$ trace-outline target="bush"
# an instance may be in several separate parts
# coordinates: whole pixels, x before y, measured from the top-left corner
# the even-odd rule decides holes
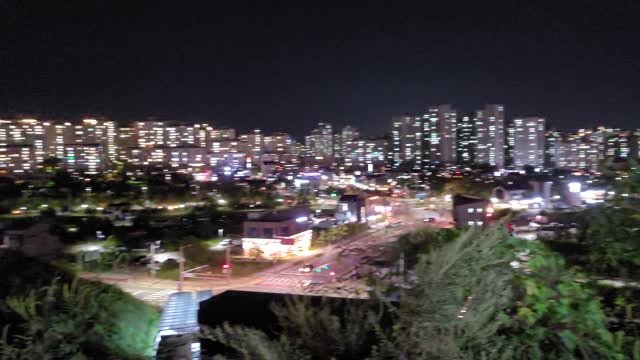
[[[403,235],[398,239],[395,257],[397,259],[403,252],[406,266],[410,269],[414,267],[418,262],[419,256],[429,254],[435,250],[439,249],[446,244],[456,239],[460,234],[460,230],[454,229],[438,229],[427,227]]]
[[[159,269],[156,275],[158,278],[170,280],[179,280],[179,264],[175,261],[166,261],[161,264]]]
[[[11,324],[0,338],[0,347],[3,358],[31,358],[35,359],[54,358],[139,358],[150,355],[155,330],[159,315],[155,309],[135,299],[114,286],[72,278],[69,274],[52,266],[13,253],[10,258],[19,259],[20,265],[11,269],[12,261],[0,262],[0,269],[4,275],[1,288],[4,293],[0,305],[4,310],[0,319],[3,324]]]

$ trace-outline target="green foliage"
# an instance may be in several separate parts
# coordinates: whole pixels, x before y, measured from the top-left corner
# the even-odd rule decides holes
[[[413,232],[402,235],[398,240],[397,245],[397,253],[395,257],[399,257],[400,252],[404,254],[406,266],[412,269],[417,263],[420,255],[425,255],[440,248],[446,244],[454,240],[460,236],[460,230],[454,229],[439,229],[426,227],[417,230]]]
[[[201,265],[210,264],[213,258],[212,254],[204,243],[198,239],[193,237],[187,237],[187,238],[179,242],[179,246],[184,246],[184,254],[187,267],[188,266],[199,266]]]
[[[177,262],[173,261],[166,261],[161,264],[156,274],[157,277],[161,279],[173,280],[175,281],[179,280],[179,266]]]
[[[610,276],[640,279],[640,203],[637,192],[640,188],[640,174],[637,170],[633,170],[621,181],[616,182],[615,191],[615,198],[602,205],[590,207],[584,210],[568,212],[554,213],[549,215],[551,221],[563,223],[575,223],[578,231],[574,239],[578,241],[577,249],[558,249],[568,260],[572,264],[581,266],[583,270],[592,274],[602,276]],[[572,235],[565,233],[562,240],[574,240]]]
[[[261,258],[264,253],[264,252],[259,246],[255,246],[248,250],[248,256],[256,259]]]
[[[418,286],[403,296],[400,319],[393,336],[385,341],[386,346],[380,348],[380,358],[396,357],[403,358],[432,358],[535,359],[552,358],[565,359],[581,358],[618,359],[622,356],[615,346],[613,336],[606,328],[606,322],[598,300],[584,285],[575,281],[577,274],[566,269],[562,258],[551,253],[538,243],[512,239],[501,229],[491,229],[483,233],[469,232],[422,257],[416,269],[418,276]]]
[[[115,358],[138,358],[149,353],[158,316],[157,312],[114,287],[102,284],[86,282],[76,279],[69,283],[64,283],[54,280],[49,286],[31,291],[26,295],[8,297],[3,304],[19,321],[14,334],[10,335],[6,329],[0,343],[3,358],[14,359],[35,358],[39,359],[56,358],[70,358],[79,359],[100,357]]]
[[[136,358],[148,355],[158,319],[158,312],[153,308],[137,300],[113,286],[75,279],[68,273],[57,267],[25,257],[18,252],[0,251],[0,271],[3,275],[0,279],[0,327],[5,327],[4,335],[0,341],[0,359],[17,359],[82,358],[83,353],[85,358]],[[67,357],[59,354],[70,354],[79,349],[77,354]]]
[[[326,229],[320,229],[314,230],[314,233],[312,237],[312,248],[323,247],[344,239],[344,238],[354,236],[367,230],[367,225],[358,223],[350,223],[346,224],[343,224],[332,226]]]
[[[223,344],[237,352],[232,358],[264,360],[279,359],[285,360],[312,359],[362,359],[370,355],[376,340],[375,331],[380,316],[364,304],[344,304],[340,306],[335,303],[324,302],[315,306],[302,299],[289,299],[285,305],[273,305],[272,310],[277,316],[278,335],[273,338],[256,329],[226,324],[215,328],[205,328],[201,330],[203,336]]]
[[[346,305],[340,309],[335,308],[328,304],[323,304],[319,306],[312,306],[308,301],[300,300],[289,300],[285,306],[276,306],[272,309],[278,318],[282,331],[280,335],[281,340],[289,339],[294,348],[303,349],[316,358],[362,358],[363,347],[372,329],[372,324],[377,321],[376,315],[361,305]],[[323,354],[318,356],[313,354]]]
[[[580,235],[583,242],[590,247],[588,262],[588,268],[601,273],[609,273],[620,276],[627,276],[633,269],[637,269],[640,265],[640,224],[639,211],[633,209],[607,206],[603,206],[586,210],[583,216],[589,221],[583,227]]]
[[[256,360],[268,360],[309,359],[307,355],[300,354],[294,357],[296,350],[291,348],[288,342],[280,342],[271,340],[265,333],[259,330],[247,327],[239,326],[232,326],[226,323],[219,327],[213,328],[201,328],[201,337],[216,341],[234,350],[236,354],[233,359]],[[227,359],[227,357],[218,354],[214,359]]]
[[[600,307],[599,299],[582,283],[575,281],[579,275],[567,270],[561,257],[552,253],[535,243],[525,243],[518,246],[522,249],[530,251],[530,259],[525,263],[526,271],[518,274],[514,280],[515,298],[515,306],[510,307],[510,316],[502,319],[502,328],[498,343],[503,345],[499,348],[506,353],[518,357],[525,353],[538,358],[578,358],[619,359],[623,357],[616,348],[613,336],[606,328],[606,319]]]
[[[494,319],[499,313],[511,303],[511,293],[509,285],[512,275],[509,263],[514,257],[513,253],[500,248],[501,244],[508,240],[508,235],[499,230],[493,230],[489,233],[468,232],[438,249],[422,256],[416,268],[418,279],[416,286],[402,296],[399,320],[395,325],[393,335],[385,340],[379,348],[377,358],[429,358],[440,359],[470,357],[475,351],[484,349],[498,333],[499,325]],[[461,313],[462,308],[467,312]]]
[[[447,179],[440,183],[435,183],[432,190],[433,191],[432,195],[441,196],[449,194],[450,195],[454,195],[459,194],[469,196],[474,196],[487,198],[491,195],[491,190],[497,185],[493,182],[486,182],[482,180],[478,180],[467,177],[462,178],[457,178]]]
[[[236,350],[246,359],[348,359],[357,358],[390,359],[622,359],[624,353],[631,357],[640,354],[640,340],[631,338],[620,332],[613,334],[608,331],[599,299],[586,283],[577,281],[585,276],[567,268],[562,257],[549,251],[542,243],[514,239],[500,226],[483,231],[473,230],[458,236],[457,232],[422,230],[403,236],[401,242],[405,248],[421,253],[415,268],[417,280],[413,287],[400,294],[400,304],[391,326],[383,326],[379,317],[363,308],[355,308],[338,314],[328,305],[309,307],[303,303],[292,303],[273,309],[279,320],[279,330],[271,337],[252,329],[225,326],[207,331],[210,337]],[[378,339],[371,343],[368,337],[372,331]],[[383,304],[387,301],[380,297],[377,302]]]

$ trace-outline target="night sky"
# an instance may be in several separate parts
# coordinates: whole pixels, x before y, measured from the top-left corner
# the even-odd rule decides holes
[[[245,131],[256,126],[268,131],[287,131],[299,137],[311,130],[318,121],[328,121],[340,126],[351,123],[370,135],[389,131],[391,115],[406,112],[423,113],[430,104],[453,103],[460,112],[470,112],[488,102],[506,104],[507,117],[533,115],[546,116],[554,128],[567,129],[601,124],[640,128],[640,7],[631,1],[575,2],[543,6],[536,1],[512,1],[500,6],[485,1],[463,2],[448,1],[432,2],[298,1],[286,3],[274,1],[209,1],[205,2],[173,1],[174,6],[145,1],[0,1],[0,111],[1,115],[31,114],[43,117],[76,117],[100,114],[119,121],[139,120],[153,115],[163,120],[205,121]]]

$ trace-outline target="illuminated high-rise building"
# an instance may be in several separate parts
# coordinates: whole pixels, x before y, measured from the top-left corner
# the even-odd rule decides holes
[[[405,162],[409,162],[413,163],[412,170],[421,170],[423,163],[423,131],[422,127],[423,123],[421,116],[402,115],[392,117],[392,133],[390,154],[393,168]]]
[[[264,136],[260,129],[255,129],[248,134],[240,135],[238,139],[241,147],[246,154],[252,157],[252,161],[257,162],[260,156],[264,150]]]
[[[137,131],[138,146],[143,148],[147,147],[160,146],[165,146],[165,128],[166,126],[164,122],[156,121],[144,121],[142,122],[135,122],[136,133]]]
[[[457,158],[456,146],[457,130],[457,111],[448,104],[429,107],[428,116],[429,130],[428,134],[423,132],[424,140],[428,139],[429,147],[429,156],[423,158],[423,162],[428,160],[431,164],[438,164],[442,163],[449,164],[455,163]],[[423,124],[423,129],[426,127]]]
[[[271,153],[279,155],[291,154],[291,148],[293,141],[290,135],[286,133],[273,133],[272,135],[264,137],[264,147],[265,151]]]
[[[235,140],[236,138],[236,130],[231,128],[212,128],[210,132],[210,136],[212,140]]]
[[[606,152],[607,158],[612,159],[618,158],[622,159],[626,159],[630,156],[631,152],[631,142],[632,134],[630,131],[618,130],[612,132],[608,137],[606,143]]]
[[[207,155],[207,151],[205,147],[183,145],[183,146],[164,148],[165,154],[164,154],[166,163],[174,169],[187,170],[191,172],[201,168],[209,163]]]
[[[169,147],[186,146],[191,146],[195,145],[195,135],[196,129],[194,126],[178,125],[171,125],[173,126],[168,126],[163,130],[164,135],[163,144]]]
[[[504,106],[497,104],[487,104],[483,110],[476,111],[474,122],[477,140],[476,153],[476,164],[486,164],[497,167],[499,169],[504,168],[505,160],[505,135],[504,112]]]
[[[58,122],[48,121],[43,123],[45,134],[45,157],[54,157],[60,159],[64,159],[64,145],[67,143],[74,143],[74,125],[69,122]],[[118,147],[116,143],[114,147]]]
[[[14,172],[25,173],[30,172],[42,166],[42,162],[47,156],[47,140],[44,123],[34,119],[21,119],[19,120],[0,120],[0,153],[4,153],[4,160],[0,165],[0,169],[15,169]]]
[[[317,128],[312,130],[311,134],[305,137],[305,144],[310,153],[311,156],[318,157],[330,157],[334,155],[334,148],[333,144],[334,140],[333,127],[330,123],[320,122]]]
[[[193,137],[193,141],[191,143],[185,142],[189,144],[193,144],[196,147],[202,147],[200,148],[210,149],[212,138],[212,134],[214,129],[206,123],[194,124],[192,128]]]
[[[72,143],[70,144],[65,144],[64,164],[67,170],[82,173],[93,175],[98,174],[103,168],[104,164],[103,147],[98,143]]]
[[[35,164],[34,148],[32,145],[20,144],[10,144],[8,145],[4,145],[0,147],[0,173],[4,175],[21,175],[32,171]]]
[[[355,140],[359,138],[359,133],[357,129],[351,126],[346,126],[342,128],[341,133],[334,135],[334,155],[345,159],[353,148],[353,144]]]
[[[516,169],[521,169],[526,166],[532,166],[535,168],[543,168],[545,157],[545,119],[540,117],[526,117],[524,118],[517,118],[513,120],[513,129],[509,136],[509,142],[513,149],[513,164]]]
[[[344,166],[347,168],[358,168],[367,171],[373,171],[378,168],[383,167],[387,157],[386,151],[388,146],[386,138],[379,138],[371,137],[367,138],[353,139],[349,144],[346,150],[344,161]]]
[[[598,156],[593,155],[598,153],[598,143],[590,140],[589,136],[592,131],[582,129],[575,133],[571,133],[554,137],[553,142],[549,147],[551,162],[557,168],[562,169],[575,170],[580,169],[593,170],[598,169],[599,165]]]
[[[556,168],[555,160],[556,161],[555,149],[556,151],[558,144],[563,141],[563,134],[556,130],[548,130],[545,135],[545,168]]]
[[[594,169],[605,163],[606,158],[606,154],[607,140],[609,136],[613,131],[613,129],[602,126],[597,126],[594,130],[590,132],[589,137],[589,141],[593,143],[592,149],[590,153],[590,160],[593,165],[598,165]]]
[[[139,153],[134,151],[132,155],[132,149],[139,148],[138,143],[137,132],[135,127],[119,127],[118,130],[118,135],[116,143],[117,147],[117,158],[121,161],[125,161],[131,163],[136,163],[135,159],[140,159],[136,155]]]
[[[65,143],[80,144],[100,144],[103,153],[101,154],[103,162],[116,160],[117,154],[116,144],[117,130],[114,121],[90,119],[84,119],[80,124],[73,126],[73,134],[71,140],[65,139]]]
[[[473,124],[473,117],[469,115],[462,115],[457,125],[457,162],[462,165],[469,165],[475,163],[475,150],[477,142],[474,125]]]

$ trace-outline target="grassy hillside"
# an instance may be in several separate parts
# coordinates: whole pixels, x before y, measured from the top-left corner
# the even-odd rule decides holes
[[[76,279],[70,274],[49,264],[25,257],[15,252],[1,251],[0,256],[0,271],[3,275],[0,281],[0,324],[5,328],[0,343],[3,358],[70,358],[75,356],[79,358],[108,358],[131,359],[143,358],[149,355],[159,316],[158,310],[139,301],[114,286]]]

